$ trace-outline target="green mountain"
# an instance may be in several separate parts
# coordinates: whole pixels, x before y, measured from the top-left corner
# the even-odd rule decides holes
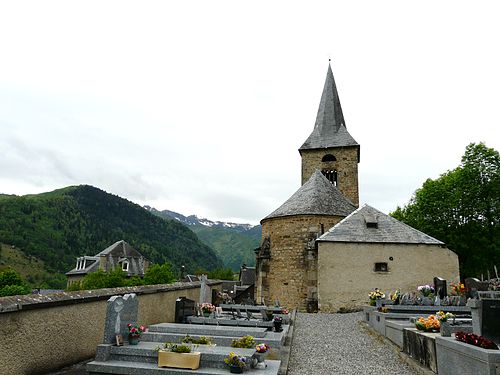
[[[194,232],[196,233],[200,240],[215,250],[217,254],[224,262],[224,266],[233,270],[238,271],[243,263],[249,266],[255,266],[255,255],[253,250],[259,246],[261,241],[261,225],[240,224],[227,222],[213,221],[206,219],[201,219],[194,215],[187,216],[168,210],[159,211],[146,205],[145,209],[158,216],[185,224]]]
[[[91,186],[83,185],[69,187],[42,194],[21,196],[0,195],[0,243],[13,245],[24,252],[29,257],[34,257],[44,262],[47,271],[63,274],[73,268],[77,257],[84,255],[94,255],[113,243],[122,239],[128,242],[154,263],[171,262],[177,270],[184,264],[189,273],[200,267],[209,270],[222,267],[223,263],[213,250],[198,239],[196,235],[181,223],[161,219],[134,203]]]

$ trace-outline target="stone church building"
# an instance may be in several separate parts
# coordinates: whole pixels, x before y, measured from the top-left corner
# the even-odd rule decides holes
[[[431,283],[435,275],[451,281],[459,281],[458,257],[441,242],[398,221],[367,205],[359,209],[358,164],[360,160],[360,146],[347,131],[332,71],[329,67],[313,131],[299,150],[302,160],[302,186],[282,205],[262,220],[262,244],[256,251],[256,301],[271,305],[278,301],[284,306],[301,309],[329,311],[360,306],[367,302],[369,292],[377,287],[389,292],[398,288],[404,291],[416,290],[417,285]]]

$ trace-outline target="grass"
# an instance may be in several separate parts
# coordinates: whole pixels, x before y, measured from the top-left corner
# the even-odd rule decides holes
[[[40,287],[47,280],[51,278],[54,274],[49,273],[45,268],[44,262],[32,256],[28,256],[19,248],[4,244],[0,244],[1,248],[0,253],[0,271],[10,268],[18,272],[27,283],[33,288]]]

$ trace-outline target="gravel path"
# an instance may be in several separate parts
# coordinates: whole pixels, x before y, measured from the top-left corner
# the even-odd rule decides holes
[[[358,322],[362,320],[362,313],[338,314],[314,314],[298,313],[295,320],[294,335],[289,362],[289,375],[374,374],[386,374],[413,375],[418,374],[399,359],[393,348],[371,336],[362,329]]]

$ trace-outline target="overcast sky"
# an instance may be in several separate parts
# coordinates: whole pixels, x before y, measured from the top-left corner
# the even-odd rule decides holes
[[[313,129],[330,57],[348,131],[361,146],[360,181],[360,204],[367,203],[387,213],[408,202],[415,190],[425,181],[459,165],[467,143],[484,141],[486,145],[500,150],[500,6],[498,1],[335,1],[294,3],[289,1],[84,1],[7,1],[0,3],[0,193],[19,194],[39,193],[71,185],[90,184],[140,204],[215,219],[255,223],[277,208],[300,187],[300,157],[297,151]]]

